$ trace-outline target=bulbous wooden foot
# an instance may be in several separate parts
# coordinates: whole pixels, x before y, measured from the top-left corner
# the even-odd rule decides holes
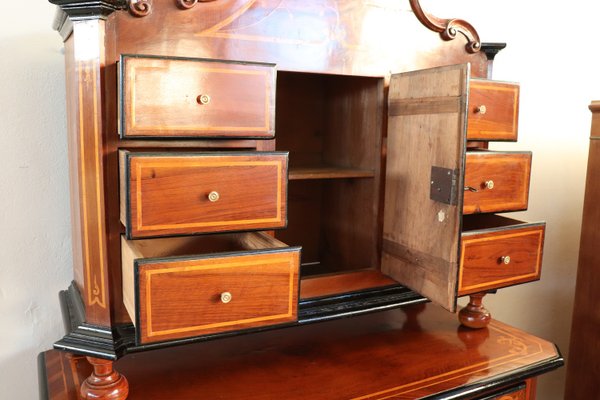
[[[482,305],[482,300],[486,293],[477,293],[470,295],[470,301],[467,306],[460,310],[459,315],[459,320],[462,325],[470,328],[477,329],[483,328],[487,326],[491,319],[491,315],[487,309]]]
[[[87,357],[88,362],[93,366],[93,374],[85,380],[81,386],[80,392],[82,399],[113,400],[125,400],[128,395],[128,382],[126,378],[113,369],[113,362],[108,360],[100,359],[91,357]]]

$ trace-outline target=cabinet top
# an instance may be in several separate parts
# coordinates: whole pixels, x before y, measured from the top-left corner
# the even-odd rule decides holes
[[[205,398],[260,400],[279,398],[324,400],[334,398],[359,399],[412,398],[452,394],[457,399],[478,394],[514,383],[561,366],[564,362],[553,344],[494,320],[487,329],[475,330],[457,328],[455,316],[434,305],[428,304],[302,327],[243,336],[178,348],[130,355],[116,362],[115,368],[126,376],[133,388],[131,399],[190,398],[201,392]],[[57,378],[63,365],[82,380],[91,371],[85,362],[70,362],[62,353],[45,352],[45,368],[48,382],[73,382]],[[51,390],[59,389],[54,385]]]

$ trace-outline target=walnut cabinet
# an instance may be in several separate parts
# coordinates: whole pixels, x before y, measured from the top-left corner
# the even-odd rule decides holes
[[[435,19],[414,0],[393,7],[385,2],[333,1],[329,7],[312,0],[302,5],[289,1],[230,1],[146,0],[87,2],[71,0],[50,0],[60,6],[55,25],[65,40],[74,260],[74,284],[61,295],[70,331],[54,347],[101,359],[116,359],[128,353],[366,313],[430,300],[454,313],[458,296],[471,295],[471,303],[460,313],[463,325],[485,327],[490,318],[480,299],[487,291],[540,279],[545,226],[495,214],[527,209],[532,153],[491,151],[488,142],[518,140],[519,84],[491,80],[491,62],[502,45],[481,43],[475,30],[465,21]],[[93,393],[98,381],[86,380],[81,393]]]

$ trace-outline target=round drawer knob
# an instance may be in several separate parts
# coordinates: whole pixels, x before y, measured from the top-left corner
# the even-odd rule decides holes
[[[220,197],[219,193],[215,191],[211,191],[208,195],[208,200],[211,202],[217,202],[220,198]]]
[[[508,256],[502,256],[500,259],[501,263],[506,264],[504,265],[508,265],[509,264],[511,260],[510,256],[506,255]]]
[[[226,304],[230,302],[231,302],[232,298],[232,294],[229,292],[223,292],[222,294],[221,292],[220,298],[222,303]]]
[[[476,113],[483,115],[486,114],[487,110],[487,109],[485,105],[481,105],[476,107],[475,112]]]
[[[206,105],[210,103],[211,99],[209,95],[205,94],[202,94],[197,97],[197,101],[199,104]]]
[[[490,189],[490,190],[494,188],[494,184],[495,185],[493,180],[488,180],[487,182],[486,180],[484,184],[486,189]]]

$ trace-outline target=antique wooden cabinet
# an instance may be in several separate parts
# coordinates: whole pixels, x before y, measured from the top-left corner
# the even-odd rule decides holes
[[[417,0],[401,2],[250,0],[121,0],[99,1],[49,0],[60,7],[55,24],[65,41],[75,280],[61,296],[70,331],[54,347],[90,357],[96,372],[83,384],[82,393],[91,398],[127,381],[111,372],[110,362],[125,354],[237,334],[344,317],[431,300],[454,312],[458,296],[471,295],[471,303],[459,313],[462,324],[475,328],[486,327],[491,317],[480,301],[487,291],[540,278],[545,223],[524,223],[494,213],[527,209],[531,158],[530,152],[489,152],[488,141],[517,141],[519,85],[491,80],[491,62],[503,45],[482,45],[474,28],[464,20],[442,20],[424,12]]]

